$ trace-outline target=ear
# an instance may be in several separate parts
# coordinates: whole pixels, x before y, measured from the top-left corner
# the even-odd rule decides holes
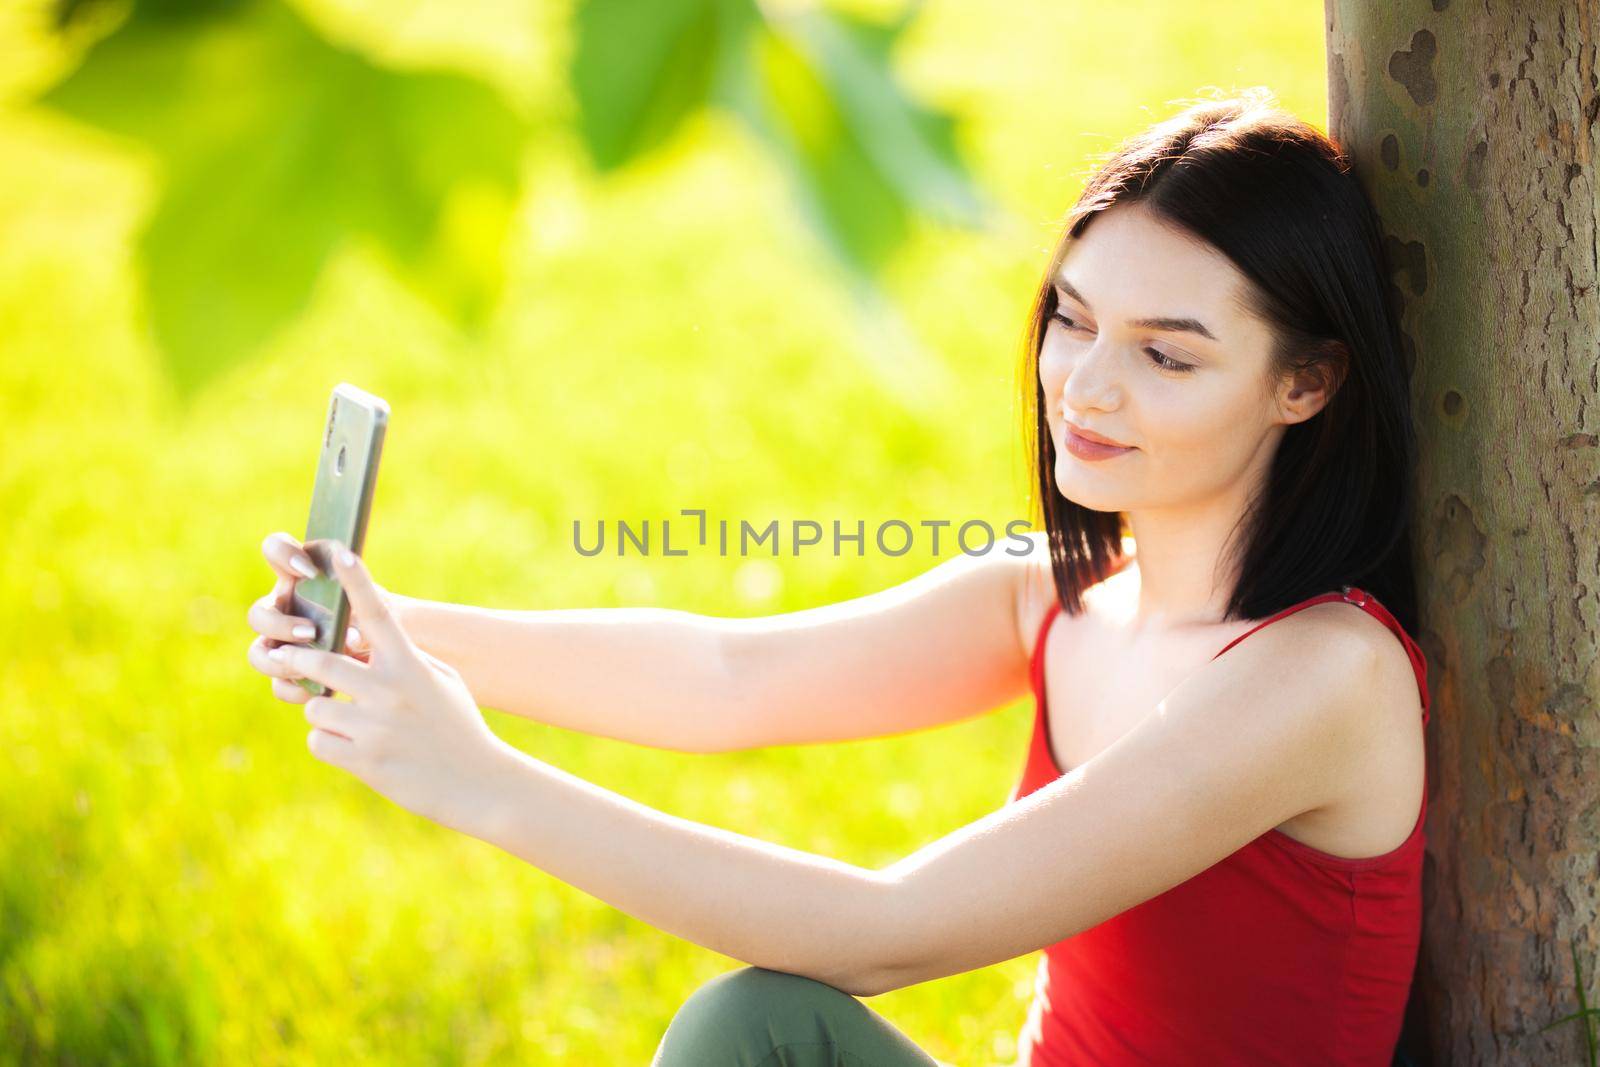
[[[1276,397],[1278,409],[1283,422],[1293,424],[1307,420],[1323,409],[1340,387],[1348,368],[1348,350],[1341,341],[1329,341],[1318,347],[1300,366],[1281,382]]]

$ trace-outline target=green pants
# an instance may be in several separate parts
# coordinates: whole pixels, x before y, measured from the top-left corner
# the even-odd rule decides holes
[[[817,980],[763,968],[748,966],[721,974],[700,986],[675,1013],[656,1051],[650,1067],[951,1067],[925,1053],[905,1034],[853,996]]]

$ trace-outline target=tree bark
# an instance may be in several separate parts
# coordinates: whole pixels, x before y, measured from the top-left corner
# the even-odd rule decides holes
[[[1589,1006],[1600,997],[1600,715],[1600,306],[1596,159],[1600,147],[1597,0],[1427,4],[1326,0],[1330,132],[1348,153],[1382,220],[1392,283],[1397,288],[1422,457],[1415,526],[1421,634],[1432,684],[1423,944],[1400,1048],[1420,1064],[1591,1063],[1583,1021],[1538,1028],[1579,1009],[1573,942]]]

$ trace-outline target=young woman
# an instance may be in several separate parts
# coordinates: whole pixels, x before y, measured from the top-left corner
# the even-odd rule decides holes
[[[411,809],[488,840],[650,923],[750,964],[708,981],[677,1012],[656,1051],[656,1067],[810,1064],[933,1065],[936,1061],[859,999],[1043,950],[1018,1062],[1029,1067],[1081,1064],[1390,1064],[1419,944],[1428,691],[1415,614],[1409,523],[1414,457],[1407,377],[1376,217],[1335,145],[1315,130],[1251,95],[1197,105],[1128,142],[1097,169],[1071,215],[1036,296],[1025,347],[1026,428],[1044,526],[1034,556],[959,556],[896,588],[833,606],[762,619],[728,620],[653,609],[499,612],[421,601],[382,591],[357,560],[339,568],[366,640],[345,657],[290,646],[276,663],[265,650],[297,641],[284,608],[299,545],[280,533],[264,545],[280,582],[252,608],[251,660],[285,701],[306,702],[312,751]],[[896,734],[1001,707],[1031,686],[1037,704],[1031,747],[1010,804],[883,870],[871,871],[664,815],[495,743],[477,702],[562,726],[663,747],[710,751]],[[313,677],[354,699],[306,698],[293,677]]]

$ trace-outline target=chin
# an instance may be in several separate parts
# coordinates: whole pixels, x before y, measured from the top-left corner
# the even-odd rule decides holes
[[[1055,478],[1055,486],[1060,495],[1074,504],[1096,511],[1127,511],[1129,506],[1120,494],[1114,491],[1116,487],[1104,487],[1093,485],[1093,478],[1084,478],[1079,470],[1066,471],[1058,466]]]

